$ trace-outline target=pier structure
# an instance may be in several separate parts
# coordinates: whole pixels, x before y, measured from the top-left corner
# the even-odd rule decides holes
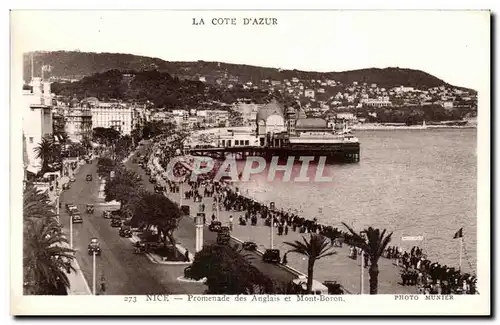
[[[313,149],[309,148],[291,147],[271,147],[249,146],[227,147],[195,148],[185,150],[185,153],[195,156],[203,156],[222,160],[229,156],[233,157],[237,160],[242,160],[250,156],[259,156],[269,160],[276,156],[285,160],[292,155],[298,159],[301,156],[326,157],[327,162],[333,163],[338,162],[358,162],[360,158],[359,143],[351,143],[349,144],[340,144],[336,146],[329,146],[325,148],[318,147]]]
[[[285,160],[292,156],[297,158],[306,156],[325,157],[328,163],[349,163],[360,162],[360,144],[358,139],[352,134],[345,121],[341,120],[337,121],[331,125],[325,120],[320,118],[308,118],[299,104],[285,109],[278,101],[274,100],[264,106],[257,112],[255,128],[243,130],[237,128],[214,132],[210,138],[204,133],[204,141],[197,142],[193,141],[184,147],[184,153],[196,156],[206,156],[215,159],[224,159],[230,155],[237,159],[244,159],[249,156],[259,156],[269,160],[276,156]]]

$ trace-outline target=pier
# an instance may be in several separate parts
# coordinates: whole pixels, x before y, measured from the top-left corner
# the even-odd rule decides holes
[[[286,159],[291,156],[298,157],[303,156],[326,157],[328,162],[335,162],[352,163],[359,162],[360,158],[360,145],[358,141],[350,143],[328,144],[326,147],[319,144],[313,148],[309,146],[284,146],[280,147],[264,146],[245,146],[223,147],[193,148],[185,149],[185,153],[189,155],[210,157],[214,159],[224,159],[231,154],[237,159],[244,159],[249,156],[259,156],[264,157],[267,161],[276,156],[282,159]]]

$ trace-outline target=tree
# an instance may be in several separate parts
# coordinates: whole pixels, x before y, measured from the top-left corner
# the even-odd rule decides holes
[[[163,195],[154,193],[144,192],[141,197],[134,206],[133,217],[130,223],[134,226],[141,227],[156,227],[171,243],[175,248],[176,242],[173,233],[177,228],[182,215],[179,206]]]
[[[255,294],[268,293],[266,294],[280,293],[278,283],[261,272],[257,269],[243,256],[239,254],[237,250],[230,246],[224,245],[206,245],[201,251],[196,254],[190,270],[190,277],[194,279],[199,280],[203,278],[207,278],[208,293],[213,294]]]
[[[98,168],[97,172],[100,177],[108,177],[110,176],[110,172],[114,170],[116,166],[116,162],[115,161],[111,159],[106,157],[103,157],[98,159]]]
[[[126,205],[137,190],[140,189],[141,185],[140,181],[137,178],[137,176],[134,172],[127,170],[121,166],[114,169],[115,173],[114,177],[107,180],[104,191],[105,195],[105,200],[109,202],[115,200],[119,202],[123,205]]]
[[[52,135],[48,135],[43,137],[37,147],[34,148],[35,156],[37,159],[41,159],[42,161],[42,173],[44,173],[49,168],[49,164],[54,160],[54,142],[51,136]]]
[[[48,203],[48,196],[44,193],[42,193],[32,186],[27,186],[24,192],[23,221],[23,276],[24,282],[23,289],[25,294],[43,295],[66,294],[70,284],[65,271],[66,267],[64,259],[71,261],[74,257],[74,251],[61,245],[68,243],[62,233],[61,228],[56,219],[53,211],[53,207]]]
[[[378,294],[378,273],[379,275],[378,263],[379,259],[390,242],[393,233],[386,235],[386,229],[380,232],[380,229],[370,227],[361,232],[366,235],[366,238],[357,233],[343,221],[343,225],[348,229],[352,236],[350,240],[354,246],[361,248],[365,254],[368,254],[370,261],[369,273],[370,279],[370,294]]]
[[[113,145],[114,141],[118,140],[120,136],[120,132],[112,128],[109,128],[97,127],[93,129],[93,136],[96,141],[102,144],[109,145],[107,146]]]
[[[312,233],[310,237],[309,242],[303,235],[303,242],[297,240],[293,242],[285,242],[285,244],[290,246],[293,248],[288,252],[295,252],[308,257],[308,267],[307,288],[307,292],[311,294],[313,281],[314,265],[316,261],[324,257],[330,256],[336,254],[336,252],[328,250],[331,248],[331,241],[325,237],[319,234]]]

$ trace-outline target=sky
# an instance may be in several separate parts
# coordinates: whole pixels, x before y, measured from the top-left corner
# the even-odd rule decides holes
[[[489,13],[476,11],[161,11],[157,10],[143,11],[33,11],[14,11],[11,16],[11,42],[14,55],[33,50],[79,50],[83,52],[104,52],[127,53],[155,57],[170,61],[191,61],[202,60],[246,64],[287,69],[328,72],[368,68],[398,67],[423,70],[451,84],[476,89],[483,87],[489,78],[490,28]],[[274,26],[243,25],[243,18],[276,18],[278,23]],[[212,25],[212,18],[236,18],[236,25]],[[193,17],[198,21],[204,20],[205,25],[193,25]]]

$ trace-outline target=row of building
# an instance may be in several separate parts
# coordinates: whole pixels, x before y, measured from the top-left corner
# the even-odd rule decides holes
[[[142,127],[147,121],[158,121],[174,123],[183,128],[189,129],[219,127],[225,127],[229,125],[229,112],[225,110],[189,110],[155,111],[143,105],[133,104],[116,101],[103,102],[94,97],[87,98],[83,100],[62,98],[51,94],[51,83],[38,78],[33,78],[30,83],[23,88],[23,131],[25,150],[25,160],[32,170],[40,169],[41,165],[40,159],[36,158],[35,149],[40,143],[43,137],[50,134],[54,134],[56,130],[64,130],[70,141],[79,142],[86,137],[92,138],[92,130],[99,127],[106,128],[112,128],[118,131],[123,135],[130,135],[133,129]]]

